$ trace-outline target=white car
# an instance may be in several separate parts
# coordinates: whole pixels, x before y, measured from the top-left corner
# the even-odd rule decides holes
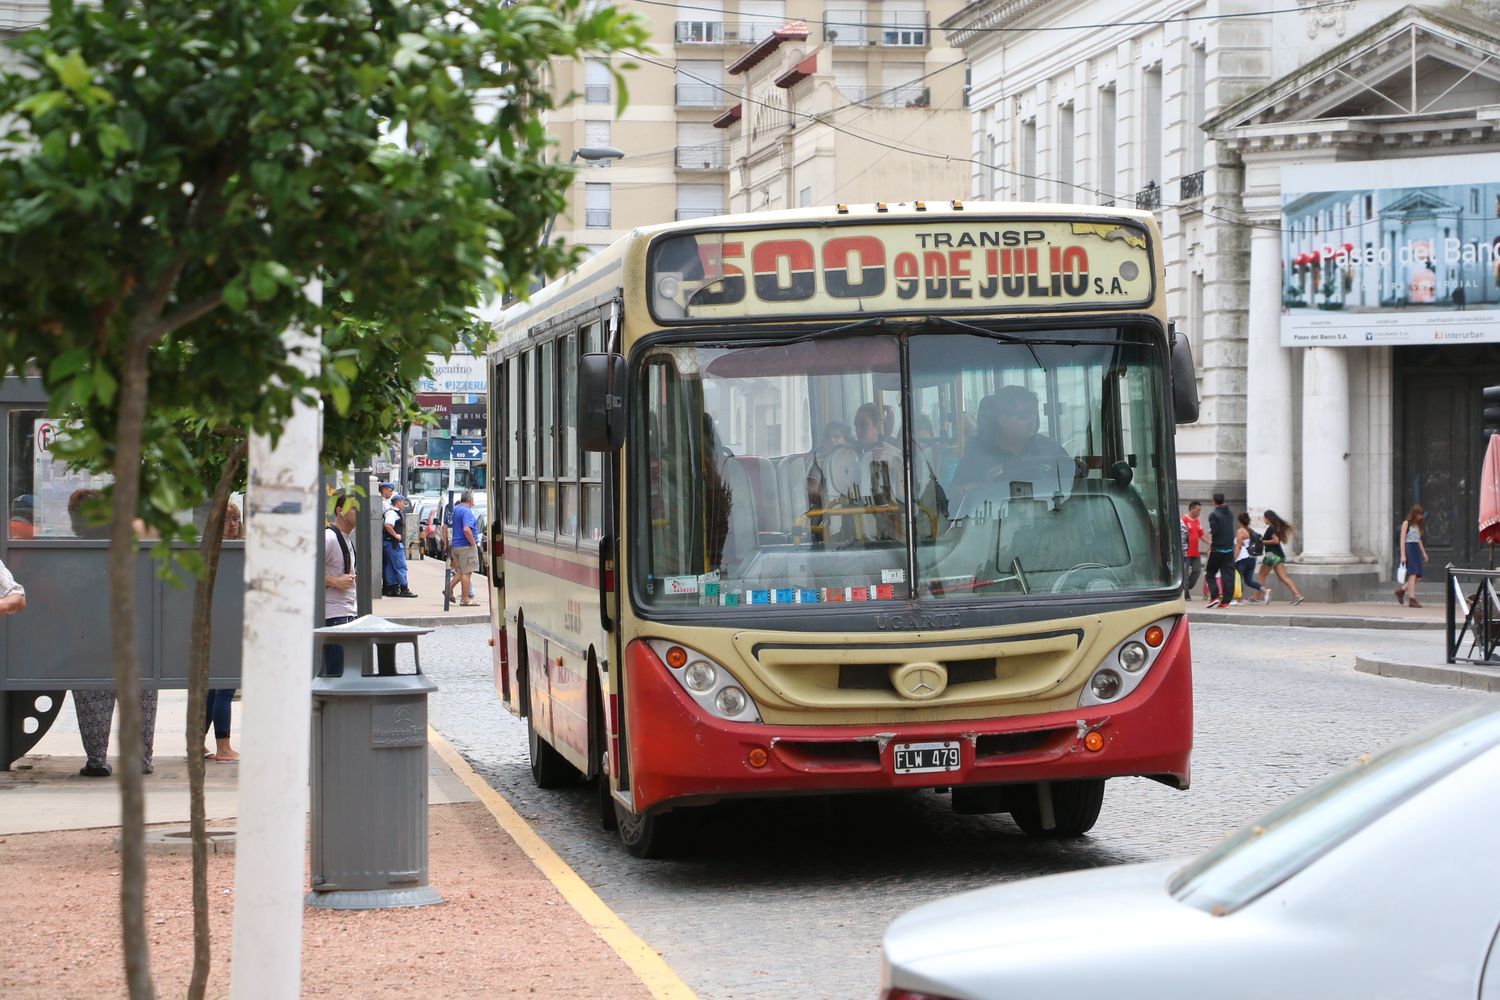
[[[1214,997],[1290,1000],[1500,1000],[1500,763],[1500,701],[1452,717],[1354,765],[1283,805],[1186,865],[1158,863],[1090,870],[990,887],[926,905],[897,918],[884,936],[882,981],[883,1000],[1054,1000],[1060,997],[1096,997],[1114,1000],[1198,1000]]]

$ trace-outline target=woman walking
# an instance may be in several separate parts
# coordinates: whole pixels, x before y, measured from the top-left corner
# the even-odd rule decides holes
[[[1415,595],[1416,585],[1422,578],[1427,555],[1423,539],[1425,532],[1425,513],[1422,505],[1413,505],[1398,531],[1398,552],[1402,553],[1401,564],[1406,570],[1405,582],[1394,591],[1398,602],[1410,607],[1422,607]]]
[[[1286,571],[1283,544],[1293,534],[1294,526],[1280,518],[1273,510],[1267,509],[1263,517],[1266,527],[1262,537],[1264,551],[1258,576],[1258,581],[1262,588],[1273,571],[1280,582],[1284,584],[1294,596],[1291,605],[1303,603],[1304,598]],[[1263,603],[1269,603],[1269,590],[1264,590]]]
[[[1263,593],[1263,586],[1253,578],[1257,556],[1253,549],[1254,534],[1250,526],[1251,520],[1248,512],[1241,512],[1237,518],[1238,526],[1235,543],[1236,555],[1235,567],[1243,583],[1243,589],[1254,590],[1255,594],[1246,593],[1243,600],[1247,603],[1261,603],[1255,595]]]

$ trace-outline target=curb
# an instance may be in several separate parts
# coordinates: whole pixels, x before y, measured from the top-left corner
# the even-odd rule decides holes
[[[1237,615],[1232,612],[1221,613],[1204,609],[1189,609],[1187,613],[1188,620],[1193,623],[1314,628],[1330,628],[1440,631],[1446,629],[1446,622],[1427,619],[1417,619],[1288,613],[1256,613]]]
[[[1500,669],[1458,664],[1429,665],[1398,661],[1373,654],[1357,655],[1355,666],[1356,671],[1380,676],[1404,679],[1425,683],[1450,686],[1500,694]]]
[[[464,614],[393,616],[386,619],[391,622],[412,627],[440,627],[448,625],[461,625],[484,624],[489,622],[490,616],[486,613],[462,613]]]

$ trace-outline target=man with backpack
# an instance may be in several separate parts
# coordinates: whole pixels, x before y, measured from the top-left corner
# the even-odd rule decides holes
[[[340,492],[334,499],[334,520],[324,528],[324,626],[344,624],[353,621],[357,615],[354,531],[357,515],[357,507],[352,496]],[[324,676],[342,676],[344,664],[343,649],[336,644],[330,643],[324,645]]]

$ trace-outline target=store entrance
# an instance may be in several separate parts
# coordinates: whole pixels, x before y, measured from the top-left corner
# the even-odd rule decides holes
[[[1395,485],[1393,507],[1398,522],[1388,527],[1392,547],[1400,520],[1414,503],[1423,505],[1428,523],[1425,540],[1430,565],[1425,577],[1430,581],[1441,581],[1443,566],[1480,567],[1489,566],[1489,547],[1479,544],[1477,534],[1479,476],[1483,458],[1481,389],[1487,385],[1500,385],[1500,345],[1478,345],[1470,347],[1394,347],[1393,368],[1395,396]]]

